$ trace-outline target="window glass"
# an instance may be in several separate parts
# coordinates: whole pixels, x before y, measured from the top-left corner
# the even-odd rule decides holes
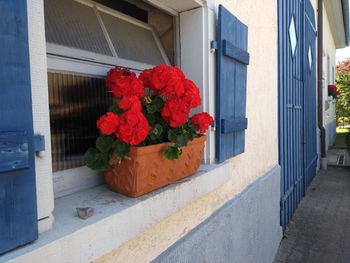
[[[153,65],[156,65],[161,63],[165,63],[159,48],[156,42],[152,31],[143,27],[108,14],[100,12],[103,22],[107,30],[112,42],[118,57],[134,61],[137,61]]]
[[[98,62],[112,65],[117,63],[120,66],[129,67],[141,70],[150,65],[155,65],[169,62],[165,55],[159,36],[153,32],[151,26],[141,21],[131,17],[126,16],[108,8],[88,1],[88,5],[72,0],[45,0],[45,21],[46,39],[47,43],[59,46],[48,45],[48,53],[56,55]],[[116,60],[115,54],[123,60]],[[100,17],[96,14],[99,13]]]
[[[107,111],[108,107],[113,104],[112,95],[106,91],[104,78],[90,77],[70,74],[48,73],[49,103],[52,152],[52,157],[53,171],[55,172],[76,167],[83,166],[83,156],[85,152],[89,147],[93,146],[98,135],[96,124],[96,120]]]
[[[89,51],[100,54],[112,56],[112,54],[97,17],[93,8],[71,0],[45,0],[45,17],[46,39],[47,42],[65,46]]]

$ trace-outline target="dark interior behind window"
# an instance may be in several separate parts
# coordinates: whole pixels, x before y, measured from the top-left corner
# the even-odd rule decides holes
[[[123,13],[129,16],[137,19],[143,22],[148,23],[148,12],[132,4],[125,1],[117,0],[119,1],[111,0],[93,0],[96,2]]]
[[[57,73],[48,73],[49,100],[52,153],[53,172],[83,166],[83,156],[85,152],[89,147],[94,146],[98,133],[96,126],[96,121],[101,115],[105,113],[113,101],[111,93],[108,93],[105,87],[105,80],[101,78]]]

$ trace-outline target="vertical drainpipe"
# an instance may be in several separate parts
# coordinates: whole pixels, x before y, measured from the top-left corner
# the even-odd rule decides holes
[[[318,127],[320,130],[320,139],[321,161],[321,168],[325,170],[327,169],[326,147],[325,143],[326,131],[323,125],[323,0],[318,0],[318,15],[317,22],[318,27],[317,48],[317,55],[318,67],[317,71],[318,85],[317,89],[318,101]]]

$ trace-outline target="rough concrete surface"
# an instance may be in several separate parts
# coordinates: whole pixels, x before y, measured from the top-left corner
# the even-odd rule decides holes
[[[335,148],[330,148],[327,153],[328,166],[329,165],[334,165],[338,166],[339,165],[350,166],[350,158],[348,150],[345,148],[339,148],[333,147]],[[339,158],[343,155],[344,157],[344,161],[341,165]]]
[[[344,167],[329,167],[327,171],[322,171],[318,173],[308,190],[306,195],[296,212],[281,242],[279,250],[275,257],[274,263],[292,263],[296,262],[311,263],[350,263],[350,168]]]
[[[280,180],[280,171],[279,166],[275,168],[257,180],[215,212],[212,216],[207,219],[165,251],[151,263],[270,263],[273,259],[282,236],[282,233],[279,220]]]

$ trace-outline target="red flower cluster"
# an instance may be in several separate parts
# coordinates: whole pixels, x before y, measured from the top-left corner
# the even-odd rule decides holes
[[[189,103],[190,107],[190,108],[194,108],[198,107],[201,103],[200,92],[198,88],[194,82],[188,79],[187,78],[184,82],[185,89],[185,93],[182,97],[182,99]]]
[[[119,116],[112,112],[107,112],[107,114],[100,117],[100,118],[96,123],[99,130],[105,135],[110,135],[116,132],[119,125],[120,119],[119,121]]]
[[[108,72],[106,84],[108,89],[112,91],[114,95],[119,101],[118,107],[126,112],[119,116],[112,112],[108,112],[97,121],[97,126],[103,135],[110,135],[115,134],[117,138],[126,143],[132,145],[137,145],[145,140],[150,130],[149,124],[145,116],[142,112],[141,100],[144,96],[144,86],[149,88],[162,97],[165,103],[161,113],[163,120],[167,122],[173,128],[181,126],[188,121],[190,110],[201,104],[200,91],[194,82],[186,78],[182,71],[179,68],[165,65],[159,65],[152,69],[143,70],[138,79],[132,71],[116,67]],[[197,125],[200,133],[204,134],[213,121],[213,119],[208,113],[201,113],[193,116],[190,120],[193,124]]]
[[[139,78],[143,82],[144,86],[148,87],[152,90],[163,95],[166,99],[162,114],[163,119],[170,123],[170,127],[179,127],[187,121],[190,110],[200,105],[201,104],[200,91],[193,81],[187,79],[183,73],[179,68],[165,65],[159,65],[152,69],[145,70],[141,73]]]
[[[140,143],[145,140],[150,130],[149,124],[142,112],[136,109],[132,109],[120,115],[120,125],[116,135],[120,140],[128,144],[132,145],[136,145]]]
[[[141,81],[137,77],[134,73],[129,70],[116,67],[110,70],[107,75],[106,84],[107,88],[112,91],[115,97],[118,98],[135,96],[139,98],[144,97],[144,88]]]
[[[144,70],[139,77],[142,82],[143,82],[144,86],[149,88],[155,91],[160,93],[165,96],[176,95],[181,96],[184,92],[183,81],[185,77],[181,70],[179,68],[166,65],[162,64],[150,69]]]
[[[329,85],[328,86],[328,87],[330,95],[334,96],[333,95],[339,96],[340,94],[340,93],[337,89],[336,85],[332,84],[331,84]]]
[[[133,109],[131,110],[141,111],[142,109],[141,103],[138,97],[134,96],[130,96],[132,97],[125,97],[119,102],[118,106],[123,110],[128,110]]]
[[[182,125],[187,121],[190,110],[188,103],[180,98],[178,97],[172,96],[174,97],[169,98],[166,103],[161,113],[162,114],[162,118],[169,123],[171,127],[178,127]]]
[[[190,122],[198,126],[198,129],[201,134],[205,134],[210,125],[212,124],[214,120],[213,119],[208,113],[204,112],[193,115],[190,119]]]
[[[119,103],[120,108],[126,111],[126,112],[119,116],[112,112],[108,112],[97,121],[97,126],[103,135],[108,135],[115,134],[117,138],[126,143],[132,145],[137,145],[145,140],[150,130],[149,124],[147,120],[141,111],[142,109],[140,101],[135,95],[131,97],[124,97]]]
[[[102,116],[97,122],[97,126],[103,135],[110,135],[114,133],[120,140],[128,144],[135,145],[140,143],[145,140],[149,132],[150,128],[148,122],[142,112],[136,108],[132,108],[119,116],[111,112],[107,112],[107,115]]]

